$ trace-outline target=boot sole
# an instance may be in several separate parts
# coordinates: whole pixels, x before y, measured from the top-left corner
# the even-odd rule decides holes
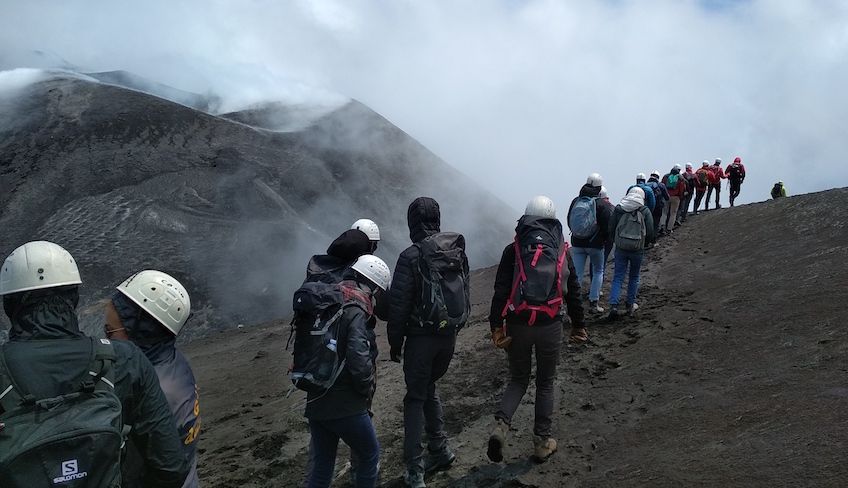
[[[494,462],[500,462],[503,460],[502,447],[503,449],[502,443],[495,438],[490,436],[488,443],[487,455],[490,460]]]

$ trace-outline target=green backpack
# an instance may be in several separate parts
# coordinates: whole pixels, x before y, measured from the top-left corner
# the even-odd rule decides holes
[[[623,251],[641,251],[644,249],[646,236],[646,225],[640,208],[621,216],[616,226],[615,235],[615,247]]]
[[[29,394],[11,377],[4,352],[0,349],[0,487],[9,488],[49,487],[64,488],[115,488],[121,485],[120,462],[122,443],[122,409],[120,400],[114,392],[114,371],[115,353],[110,340],[92,338],[91,358],[86,377],[75,391],[51,398],[36,398]]]

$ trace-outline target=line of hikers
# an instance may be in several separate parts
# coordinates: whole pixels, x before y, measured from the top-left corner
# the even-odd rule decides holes
[[[93,486],[197,486],[196,443],[200,427],[199,402],[192,369],[173,344],[190,313],[189,293],[175,278],[155,270],[137,272],[117,287],[104,309],[104,339],[87,338],[78,327],[76,311],[81,280],[74,258],[57,244],[35,240],[12,251],[0,270],[0,293],[12,327],[0,354],[0,487],[51,486],[85,478]],[[418,197],[408,207],[407,218],[411,243],[399,256],[393,274],[386,263],[374,255],[380,240],[379,227],[370,219],[361,219],[331,243],[326,254],[311,257],[303,285],[294,293],[292,327],[287,348],[293,346],[290,377],[294,386],[307,392],[305,411],[311,433],[305,486],[328,487],[332,481],[339,439],[351,447],[351,476],[356,487],[371,487],[377,484],[380,449],[370,409],[376,389],[376,319],[385,320],[391,360],[402,364],[407,393],[403,396],[405,485],[425,488],[424,474],[451,466],[456,457],[448,443],[442,406],[435,384],[449,369],[458,335],[470,316],[470,273],[463,234],[441,231],[440,205],[432,198]],[[495,417],[486,452],[491,461],[502,462],[510,424],[532,378],[534,352],[536,391],[532,457],[541,463],[558,450],[552,434],[554,389],[563,331],[567,326],[569,342],[579,344],[588,341],[581,285],[587,260],[590,264],[589,313],[604,313],[599,301],[606,261],[614,248],[614,271],[609,300],[609,319],[617,319],[624,276],[629,275],[625,313],[635,313],[643,254],[659,236],[685,219],[697,176],[689,164],[683,173],[678,165],[661,178],[657,171],[646,180],[642,173],[616,206],[610,202],[599,174],[590,174],[565,216],[572,238],[567,242],[552,199],[544,196],[533,197],[516,226],[513,241],[505,246],[497,270],[489,316],[492,345],[506,352],[510,376]]]

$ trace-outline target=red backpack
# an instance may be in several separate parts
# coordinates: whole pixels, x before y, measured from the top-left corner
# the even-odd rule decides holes
[[[505,317],[510,313],[526,316],[528,325],[534,325],[539,313],[543,313],[552,319],[558,314],[563,303],[562,272],[568,248],[563,236],[561,223],[557,220],[528,216],[524,216],[519,221],[513,246],[515,254],[514,276],[511,293],[501,316]]]

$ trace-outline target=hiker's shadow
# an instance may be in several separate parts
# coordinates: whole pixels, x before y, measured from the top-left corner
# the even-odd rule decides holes
[[[449,486],[452,488],[467,488],[488,487],[495,488],[505,486],[515,486],[513,482],[518,477],[528,472],[538,464],[529,457],[525,459],[520,459],[510,463],[504,464],[500,463],[496,464],[491,463],[471,468],[468,473],[460,478],[451,480],[443,485],[439,484],[438,486]]]

